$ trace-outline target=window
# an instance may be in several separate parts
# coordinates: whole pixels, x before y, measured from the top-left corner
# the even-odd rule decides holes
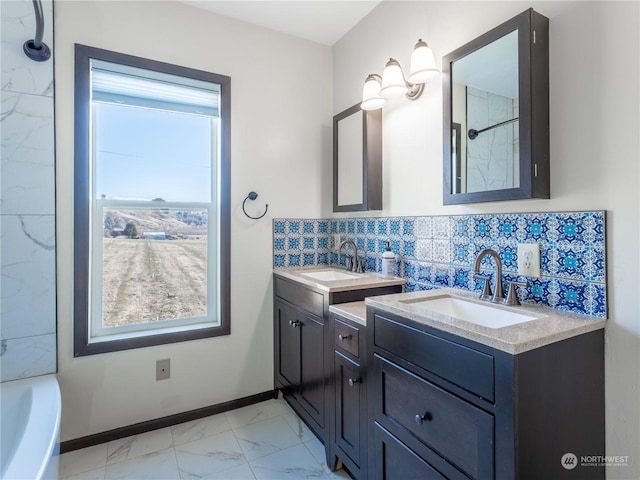
[[[75,320],[74,356],[79,356],[230,334],[229,287],[230,283],[229,238],[229,139],[230,81],[229,77],[84,46],[76,45],[75,76],[74,268],[75,272],[74,314]]]

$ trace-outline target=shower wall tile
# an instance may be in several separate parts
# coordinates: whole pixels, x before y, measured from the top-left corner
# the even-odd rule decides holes
[[[22,45],[26,40],[34,39],[36,26],[32,1],[23,0],[1,1],[0,4],[2,55],[0,60],[1,76],[1,90],[7,91],[53,97],[54,92],[52,67],[53,59],[43,62],[36,62],[28,58],[23,52]],[[43,0],[42,5],[45,23],[43,42],[53,51],[53,0]]]
[[[56,329],[55,278],[55,219],[53,215],[45,216],[26,216],[2,215],[0,221],[1,297],[0,314],[2,319],[1,338],[15,338],[54,333]]]
[[[605,215],[603,211],[585,212],[488,214],[451,216],[370,218],[326,220],[332,231],[319,236],[328,242],[322,249],[323,261],[312,264],[344,264],[344,254],[339,256],[330,250],[330,234],[339,234],[341,239],[354,239],[367,271],[381,271],[380,256],[388,242],[398,258],[396,274],[406,279],[405,291],[412,291],[448,287],[475,291],[480,289],[480,283],[473,279],[473,265],[476,257],[482,249],[491,248],[499,253],[503,265],[504,283],[510,280],[526,280],[529,287],[518,289],[521,301],[548,305],[554,308],[605,318],[607,314],[606,295]],[[299,256],[300,241],[296,230],[288,236],[286,225],[300,220],[278,219],[274,223],[274,267],[311,265]],[[541,278],[535,279],[517,276],[517,243],[538,243],[541,251]],[[490,257],[485,255],[480,264],[480,271],[487,275],[494,276],[495,267]],[[309,256],[308,261],[316,259]]]
[[[3,91],[1,95],[2,111],[1,181],[0,188],[0,213],[5,214],[54,214],[55,208],[54,167],[54,109],[52,97],[16,93]]]
[[[23,43],[35,37],[35,15],[32,0],[0,1],[1,36],[0,77],[1,102],[0,157],[0,327],[1,381],[5,381],[56,372],[55,212],[55,169],[53,57],[44,62],[34,62],[23,53]],[[53,0],[44,0],[42,4],[45,24],[44,41],[53,52]]]
[[[56,334],[48,334],[14,339],[0,340],[0,380],[1,382],[25,378],[52,373],[56,371]]]

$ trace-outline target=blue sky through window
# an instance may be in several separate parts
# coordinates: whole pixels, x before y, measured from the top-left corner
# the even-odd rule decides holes
[[[215,120],[210,117],[114,104],[94,102],[96,125],[96,197],[151,200],[155,198],[179,202],[211,202],[212,164],[212,124]]]

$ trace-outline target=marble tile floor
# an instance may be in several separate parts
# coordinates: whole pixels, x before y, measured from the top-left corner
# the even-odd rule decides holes
[[[63,454],[60,458],[60,478],[64,480],[208,480],[219,479],[224,480],[351,479],[343,469],[332,473],[326,465],[323,445],[299,418],[283,399],[267,401],[208,417]]]

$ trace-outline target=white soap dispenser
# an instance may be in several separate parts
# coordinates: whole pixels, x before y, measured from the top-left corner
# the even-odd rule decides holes
[[[382,255],[382,272],[381,272],[384,277],[394,277],[395,271],[395,262],[396,258],[395,254],[391,250],[390,243],[386,241],[386,248]]]

